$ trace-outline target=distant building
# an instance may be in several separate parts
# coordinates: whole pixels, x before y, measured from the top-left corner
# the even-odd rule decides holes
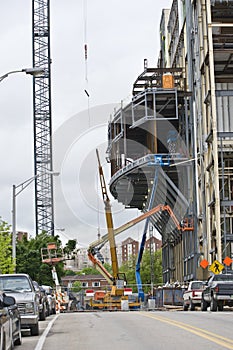
[[[135,240],[130,237],[128,238],[122,242],[121,248],[122,250],[122,263],[126,262],[129,260],[130,256],[136,256],[138,253],[139,246],[139,242]]]
[[[82,275],[67,276],[61,277],[62,285],[69,288],[72,288],[75,281],[76,283],[76,281],[80,282],[82,287],[88,289],[90,288],[95,290],[102,289],[108,284],[105,278],[101,275],[88,275],[80,274]]]
[[[162,245],[162,241],[157,238],[154,236],[151,237],[146,240],[145,247],[146,250],[152,250],[150,251],[155,252],[160,249],[161,249]]]
[[[80,248],[77,253],[77,258],[76,256],[77,261],[76,266],[77,266],[77,270],[81,271],[83,269],[87,267],[91,267],[92,265],[91,261],[88,258],[88,249],[86,248]]]
[[[25,239],[28,240],[28,232],[18,231],[17,234],[17,239],[20,241],[22,241],[23,237],[27,238]]]

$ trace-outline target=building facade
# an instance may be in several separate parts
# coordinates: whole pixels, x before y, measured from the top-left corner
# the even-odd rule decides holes
[[[130,257],[135,256],[137,256],[139,248],[139,242],[135,240],[130,237],[127,238],[127,239],[123,241],[121,245],[122,251],[122,263],[129,261]]]
[[[232,107],[233,103],[233,62],[232,58],[233,48],[233,2],[221,0],[191,1],[174,0],[172,6],[167,26],[166,41],[168,52],[161,47],[161,64],[168,64],[172,67],[182,67],[185,71],[187,90],[191,92],[190,103],[190,130],[192,134],[191,141],[194,140],[189,146],[193,161],[193,168],[195,191],[194,197],[196,206],[195,211],[195,229],[197,233],[197,244],[199,256],[198,263],[204,258],[211,264],[216,259],[221,262],[228,256],[232,259],[233,226],[232,203],[233,178],[232,169],[233,125]],[[187,265],[187,275],[192,274]],[[197,270],[201,268],[197,264]],[[226,268],[232,270],[231,266]],[[168,57],[167,62],[164,57]]]
[[[178,281],[188,281],[194,279],[206,279],[209,270],[199,266],[203,258],[211,265],[216,258],[221,263],[227,256],[233,258],[233,217],[232,213],[233,203],[232,192],[233,188],[232,165],[233,127],[232,107],[233,103],[233,1],[223,0],[174,0],[170,9],[163,10],[160,25],[160,51],[157,68],[149,68],[144,59],[144,70],[133,83],[132,100],[127,106],[121,106],[109,122],[108,135],[109,142],[107,151],[111,169],[110,190],[113,196],[127,208],[137,208],[143,212],[158,208],[149,219],[162,237],[163,271],[164,282]],[[225,269],[232,269],[231,265]]]

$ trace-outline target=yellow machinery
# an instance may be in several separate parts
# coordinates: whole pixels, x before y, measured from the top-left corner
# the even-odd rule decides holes
[[[154,214],[158,212],[166,211],[173,221],[176,227],[180,231],[193,231],[193,223],[186,219],[180,224],[169,205],[160,204],[145,213],[116,229],[113,228],[113,222],[110,201],[107,192],[105,180],[102,167],[100,161],[98,150],[96,150],[99,168],[99,172],[102,194],[105,207],[105,213],[108,232],[107,235],[102,236],[100,239],[92,243],[89,247],[88,256],[96,268],[107,280],[111,287],[111,291],[106,293],[102,299],[94,300],[90,300],[90,306],[94,308],[103,309],[120,309],[121,307],[122,301],[127,300],[129,308],[137,308],[140,306],[140,302],[134,299],[130,300],[128,296],[124,295],[124,287],[126,284],[125,274],[119,273],[117,255],[116,251],[115,236]],[[99,251],[99,247],[104,245],[108,241],[109,241],[113,275],[112,275],[106,270],[101,262],[94,255]]]
[[[90,306],[94,308],[103,309],[122,309],[122,301],[128,301],[129,308],[135,308],[140,306],[140,304],[137,300],[133,300],[129,303],[128,296],[124,295],[124,286],[126,285],[126,281],[125,274],[119,272],[117,255],[116,248],[112,214],[110,201],[108,196],[107,191],[105,180],[102,167],[100,161],[98,150],[96,150],[99,168],[99,172],[102,195],[105,207],[105,214],[108,232],[107,237],[110,247],[110,251],[112,267],[112,275],[106,270],[101,262],[94,256],[96,252],[96,248],[93,247],[96,245],[91,245],[89,249],[88,256],[89,258],[100,273],[104,276],[111,286],[111,290],[106,293],[101,300],[90,300]]]

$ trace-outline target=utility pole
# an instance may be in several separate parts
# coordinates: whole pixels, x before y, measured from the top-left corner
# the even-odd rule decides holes
[[[54,234],[54,214],[53,191],[53,176],[48,173],[53,171],[52,152],[52,141],[51,137],[52,133],[51,96],[51,68],[50,45],[50,0],[32,0],[32,14],[33,48],[33,67],[39,67],[43,68],[45,72],[42,76],[33,78],[33,103],[34,125],[34,169],[36,178],[35,183],[35,199],[36,221],[36,235],[44,231],[53,236]]]

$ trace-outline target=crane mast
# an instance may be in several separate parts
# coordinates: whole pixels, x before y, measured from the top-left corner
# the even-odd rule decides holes
[[[34,125],[34,161],[35,187],[36,233],[38,234],[44,231],[53,236],[54,234],[54,214],[53,191],[53,179],[51,173],[53,169],[52,156],[52,138],[51,140],[52,130],[51,103],[51,79],[50,74],[51,70],[50,43],[50,0],[32,0],[32,27],[33,67],[44,68],[44,74],[39,77],[33,77],[33,103]]]

